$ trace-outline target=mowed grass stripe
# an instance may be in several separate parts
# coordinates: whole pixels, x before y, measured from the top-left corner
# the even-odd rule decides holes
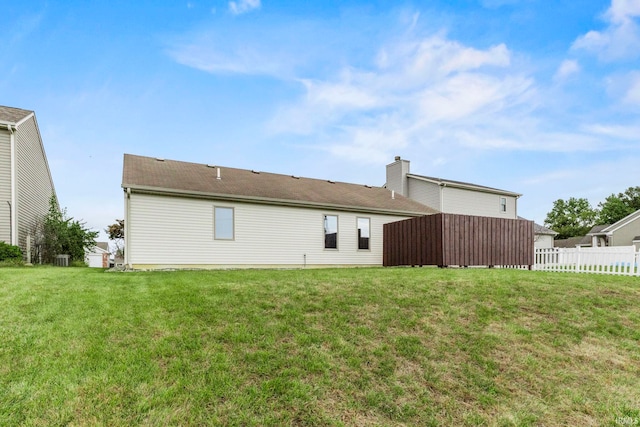
[[[36,268],[3,268],[0,277],[0,425],[552,425],[619,425],[619,421],[640,420],[640,327],[640,282],[637,278],[482,269],[385,269],[201,271],[110,273],[92,269]]]

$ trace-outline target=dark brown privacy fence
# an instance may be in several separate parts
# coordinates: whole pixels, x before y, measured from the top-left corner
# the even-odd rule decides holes
[[[532,266],[534,262],[534,243],[533,222],[528,220],[508,219],[440,213],[421,217],[413,218],[384,225],[384,243],[383,266],[411,265],[416,266],[428,265],[447,266]]]

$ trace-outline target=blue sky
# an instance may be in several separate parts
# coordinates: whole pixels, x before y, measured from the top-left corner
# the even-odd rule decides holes
[[[541,223],[557,198],[586,197],[595,206],[608,195],[639,184],[640,146],[640,0],[590,1],[489,0],[402,2],[229,0],[151,1],[0,1],[7,14],[0,31],[4,54],[0,56],[0,104],[35,110],[60,203],[72,215],[98,231],[124,215],[121,182],[123,152],[135,154],[374,185],[385,184],[385,166],[396,154],[410,160],[413,173],[476,183],[522,193],[518,214]]]

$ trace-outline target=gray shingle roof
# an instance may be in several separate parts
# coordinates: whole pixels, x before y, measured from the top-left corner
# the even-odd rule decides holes
[[[109,251],[109,246],[108,242],[96,242],[96,246],[106,251]]]
[[[17,108],[4,106],[0,106],[0,121],[2,122],[14,124],[17,123],[29,115],[33,113],[33,111],[26,110]]]
[[[536,223],[534,223],[534,233],[537,234],[554,235],[554,236],[558,234],[558,233],[548,228],[543,226]]]
[[[591,246],[591,238],[588,236],[576,236],[578,237],[573,237],[565,239],[559,239],[554,241],[554,246],[561,248],[573,248],[578,245],[583,246]]]
[[[392,199],[392,192],[385,188],[299,177],[218,166],[214,167],[204,164],[167,160],[160,160],[155,158],[125,154],[124,161],[122,187],[134,190],[179,194],[235,200],[243,200],[266,203],[282,203],[296,205],[401,213],[422,214],[432,214],[438,211],[398,194]],[[219,167],[221,179],[216,179]]]
[[[611,226],[609,225],[611,224],[605,224],[603,225],[597,225],[593,226],[587,234],[587,235],[598,234],[602,232],[605,229]]]
[[[554,236],[558,234],[558,233],[544,226],[538,224],[534,222],[533,224],[534,228],[534,234],[539,234],[552,235]],[[527,219],[518,215],[518,219],[525,220]]]

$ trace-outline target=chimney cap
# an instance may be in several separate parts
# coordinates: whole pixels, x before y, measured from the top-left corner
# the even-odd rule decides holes
[[[400,161],[401,160],[401,156],[395,156],[395,161]]]

